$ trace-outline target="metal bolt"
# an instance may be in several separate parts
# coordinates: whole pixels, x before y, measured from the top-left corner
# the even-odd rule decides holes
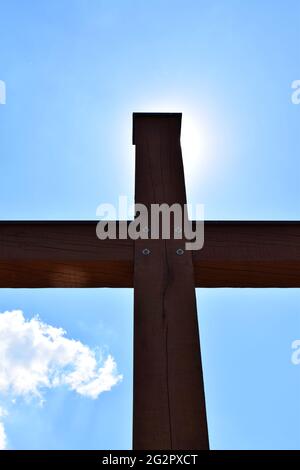
[[[150,250],[148,248],[144,248],[142,251],[142,254],[147,256],[148,255],[150,254]]]
[[[184,250],[180,248],[176,250],[176,254],[179,255],[179,256],[184,254]]]

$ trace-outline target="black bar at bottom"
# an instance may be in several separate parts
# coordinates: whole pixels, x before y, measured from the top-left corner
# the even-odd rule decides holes
[[[3,463],[14,463],[23,465],[27,463],[39,465],[44,464],[52,465],[61,463],[65,461],[69,464],[74,461],[76,468],[98,468],[99,466],[118,465],[124,466],[128,468],[135,468],[141,465],[193,465],[218,465],[228,464],[232,465],[236,464],[240,465],[246,462],[252,464],[269,464],[275,459],[277,464],[282,462],[286,467],[289,462],[299,462],[300,455],[299,451],[193,451],[101,451],[94,450],[92,451],[0,451],[0,465]]]

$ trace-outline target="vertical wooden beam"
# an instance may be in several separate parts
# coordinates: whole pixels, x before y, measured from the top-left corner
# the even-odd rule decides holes
[[[188,450],[208,448],[208,436],[196,306],[192,257],[191,252],[185,250],[184,240],[171,240],[136,240],[135,245],[134,276],[134,396],[133,445],[134,449],[173,449]],[[136,146],[136,171],[135,202],[145,204],[148,208],[152,203],[184,204],[186,200],[184,177],[180,144],[181,114],[151,114],[135,113],[134,118],[133,142]],[[176,253],[179,248],[185,251],[180,255]]]

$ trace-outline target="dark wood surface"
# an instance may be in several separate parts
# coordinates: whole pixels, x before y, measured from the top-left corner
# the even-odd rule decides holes
[[[193,252],[193,258],[196,286],[201,287],[300,287],[300,222],[222,222],[205,222],[205,240],[203,250]]]
[[[133,287],[133,274],[134,244],[132,240],[99,240],[96,236],[96,221],[80,222],[64,221],[22,222],[2,221],[0,225],[0,287],[32,288],[37,287]],[[203,250],[192,252],[196,287],[300,287],[300,222],[208,221],[205,224],[205,241]]]
[[[208,449],[208,437],[197,316],[192,258],[191,252],[186,251],[180,256],[175,253],[178,248],[184,248],[184,242],[180,240],[135,240],[134,279],[134,378],[133,449],[172,449],[176,450]],[[136,146],[136,183],[135,202],[144,204],[148,207],[153,203],[184,204],[186,200],[181,153],[179,139],[180,133],[181,115],[154,116],[150,115],[136,115],[134,119],[134,142]],[[149,255],[142,254],[145,249],[150,251]]]
[[[99,240],[96,235],[96,222],[73,222],[0,222],[0,287],[26,287],[30,288],[49,287],[133,287],[133,244],[131,240]]]

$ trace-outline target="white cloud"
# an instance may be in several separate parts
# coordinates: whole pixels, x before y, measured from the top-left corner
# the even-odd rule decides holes
[[[7,447],[7,439],[5,431],[4,425],[0,420],[0,450],[5,450]],[[1,406],[0,408],[0,418],[1,418],[7,415],[7,412]]]
[[[44,323],[36,316],[29,321],[25,319],[22,311],[15,310],[0,313],[0,393],[13,399],[18,396],[29,398],[34,396],[42,398],[43,390],[64,385],[82,395],[95,399],[104,391],[109,391],[115,385],[122,380],[122,376],[118,374],[116,362],[110,354],[107,358],[97,357],[95,352],[79,341],[67,338],[64,330]],[[0,446],[5,444],[5,434],[3,425],[0,425]]]
[[[7,440],[5,431],[4,426],[2,422],[0,422],[0,450],[5,450],[7,447]]]

